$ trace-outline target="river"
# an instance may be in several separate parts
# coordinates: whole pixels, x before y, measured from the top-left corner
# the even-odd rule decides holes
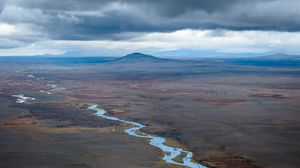
[[[100,117],[110,120],[117,121],[131,125],[132,127],[125,130],[126,133],[130,136],[132,136],[142,138],[149,139],[149,144],[160,149],[164,152],[164,155],[162,159],[167,163],[173,164],[175,165],[186,166],[192,168],[206,168],[208,167],[204,166],[192,161],[193,154],[191,151],[183,150],[185,149],[169,146],[165,144],[166,140],[165,138],[148,134],[142,132],[141,129],[145,127],[147,127],[146,126],[140,123],[126,120],[120,119],[116,117],[105,115],[106,111],[102,108],[98,108],[98,105],[94,104],[88,107],[88,109],[96,111],[93,115]],[[176,161],[176,157],[178,160],[178,157],[183,157],[182,162]]]

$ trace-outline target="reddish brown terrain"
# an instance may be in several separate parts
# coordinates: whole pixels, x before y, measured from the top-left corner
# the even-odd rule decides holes
[[[145,124],[144,132],[167,138],[167,143],[173,146],[179,146],[194,152],[194,160],[209,167],[228,168],[252,168],[263,167],[286,168],[297,168],[300,164],[300,87],[300,66],[258,66],[237,64],[224,60],[194,61],[174,61],[170,60],[140,61],[126,61],[122,60],[104,63],[78,64],[67,63],[59,64],[40,64],[16,62],[0,62],[0,167],[50,167],[81,167],[93,168],[104,167],[108,168],[131,167],[178,167],[162,162],[162,151],[147,144],[147,140],[129,136],[123,132],[127,126],[116,121],[111,121],[92,115],[93,111],[87,109],[89,104],[95,103],[107,110],[108,115]],[[24,103],[16,103],[15,94],[23,94],[37,99]],[[49,84],[57,85],[54,89]],[[51,92],[47,94],[40,90]],[[28,77],[31,73],[34,77]]]

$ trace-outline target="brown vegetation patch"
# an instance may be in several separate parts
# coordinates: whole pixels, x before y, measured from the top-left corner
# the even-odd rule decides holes
[[[104,93],[94,94],[88,94],[84,93],[86,94],[66,94],[69,96],[73,98],[80,99],[114,99],[121,98],[121,96],[120,95],[108,94]]]
[[[282,99],[289,98],[283,95],[284,94],[270,93],[251,93],[253,94],[249,94],[249,96],[254,97],[270,98],[278,98]]]
[[[5,128],[19,132],[30,134],[37,134],[35,133],[44,134],[60,134],[81,133],[94,133],[109,132],[116,131],[116,130],[120,131],[120,129],[115,129],[118,128],[114,126],[112,127],[104,127],[98,128],[100,127],[96,127],[90,128],[92,127],[78,126],[74,126],[61,121],[45,120],[39,120],[32,118],[18,118],[16,119],[12,119],[8,121],[4,122],[4,128]]]
[[[248,95],[252,97],[256,97],[269,98],[273,98],[284,99],[289,98],[288,94],[285,90],[277,89],[253,89]]]
[[[203,102],[210,103],[218,105],[227,105],[237,103],[242,103],[247,102],[247,100],[241,99],[223,99],[207,98],[195,98],[195,100],[199,102]]]
[[[6,121],[5,120],[4,125],[32,125],[37,123],[37,121],[35,119],[31,118],[18,118],[16,119],[12,119],[8,121]]]
[[[294,120],[287,120],[281,119],[277,119],[275,120],[271,120],[270,123],[274,125],[294,125],[298,123],[300,121]]]
[[[141,88],[139,89],[148,88],[153,85],[150,84],[140,83],[133,83],[129,84],[130,89],[131,88],[135,88],[138,89]]]
[[[124,114],[127,113],[123,110],[117,109],[112,109],[111,111],[110,109],[110,114],[115,115],[122,114]]]
[[[163,88],[159,90],[162,91],[166,93],[201,93],[205,92],[205,93],[209,92],[208,90],[204,89],[198,89],[200,88],[194,89],[186,88],[182,88],[178,89],[180,88],[175,89],[171,88],[171,89],[166,88]]]
[[[228,151],[226,147],[222,146],[218,150],[210,152],[205,156],[207,156],[205,159],[201,160],[202,163],[209,166],[209,167],[224,168],[261,168],[261,166],[259,166],[254,163],[249,159],[243,156],[240,156],[232,153]]]

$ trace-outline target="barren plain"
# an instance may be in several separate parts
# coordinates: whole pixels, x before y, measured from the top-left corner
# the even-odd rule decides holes
[[[193,159],[197,162],[208,167],[229,168],[252,168],[263,167],[286,168],[297,168],[300,164],[300,67],[296,65],[259,65],[234,60],[214,59],[194,61],[154,60],[130,58],[128,62],[123,60],[98,62],[85,62],[41,63],[17,61],[0,61],[0,168],[26,167],[35,168],[47,167],[64,168],[68,167],[93,168],[106,167],[104,168],[181,167],[166,163],[162,160],[163,152],[148,144],[147,140],[129,136],[124,131],[128,126],[116,121],[112,121],[94,116],[92,111],[86,108],[91,104],[97,104],[107,111],[108,115],[144,124],[143,132],[166,138],[169,145],[186,149],[194,153]],[[21,103],[16,102],[17,98],[13,96],[19,94],[34,98]]]

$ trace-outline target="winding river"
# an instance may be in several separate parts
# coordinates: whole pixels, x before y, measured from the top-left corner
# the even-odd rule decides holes
[[[98,108],[98,104],[93,104],[88,107],[89,110],[93,110],[95,111],[94,115],[100,117],[110,120],[122,122],[132,126],[132,127],[125,130],[124,131],[130,136],[138,137],[140,138],[149,139],[149,144],[153,146],[158,148],[164,152],[164,155],[162,159],[167,163],[181,166],[185,166],[191,168],[208,168],[205,166],[201,165],[197,163],[192,160],[193,154],[191,151],[184,150],[183,148],[173,147],[165,144],[166,140],[165,138],[157,136],[144,133],[140,130],[145,127],[147,127],[146,126],[140,123],[121,119],[116,117],[105,115],[106,111],[102,108]],[[27,97],[22,94],[18,94],[20,95],[12,95],[12,96],[17,98],[17,103],[25,103],[28,101],[32,101],[36,99],[32,97]],[[57,85],[53,84],[49,84],[47,85],[53,89],[51,90],[57,89]],[[41,90],[42,93],[51,94],[53,93],[47,91]],[[29,78],[34,78],[36,77],[32,75],[28,75]],[[63,86],[62,89],[64,89]]]
[[[125,130],[125,131],[129,136],[133,136],[142,138],[149,139],[149,144],[160,149],[164,152],[164,155],[162,159],[167,163],[194,168],[206,168],[208,167],[199,164],[192,161],[193,154],[191,151],[183,150],[185,149],[169,146],[165,144],[166,140],[165,138],[157,136],[155,136],[141,132],[140,129],[144,128],[146,126],[137,122],[136,122],[125,120],[120,119],[116,117],[105,115],[106,111],[102,108],[98,108],[98,105],[94,104],[88,107],[88,109],[96,111],[93,115],[104,118],[109,120],[118,121],[131,125],[132,127]],[[183,157],[181,162],[177,161],[176,162],[176,158],[180,158]]]

